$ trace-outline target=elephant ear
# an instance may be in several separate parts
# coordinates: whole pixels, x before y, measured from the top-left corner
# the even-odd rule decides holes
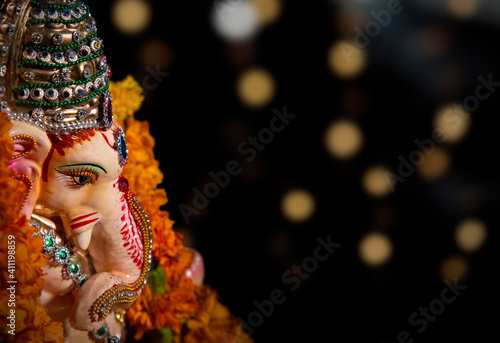
[[[45,131],[31,125],[18,121],[14,121],[9,133],[14,147],[14,152],[9,166],[16,174],[16,178],[24,182],[28,186],[28,191],[22,211],[28,218],[31,216],[39,193],[42,171],[42,166],[49,152],[51,144]]]

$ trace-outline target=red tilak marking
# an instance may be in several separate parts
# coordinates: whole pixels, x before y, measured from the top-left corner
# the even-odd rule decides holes
[[[108,145],[108,147],[109,145],[111,149],[116,150],[116,148],[112,146],[109,142],[108,138],[106,136],[102,131],[101,133],[102,135]]]
[[[48,166],[50,161],[53,156],[54,151],[57,150],[60,156],[65,156],[64,149],[69,148],[73,148],[77,143],[82,145],[86,141],[90,141],[95,134],[97,129],[89,129],[75,132],[71,134],[65,134],[61,135],[57,134],[46,134],[51,142],[51,147],[42,167],[42,180],[47,183],[48,179]]]
[[[99,213],[97,212],[93,212],[95,213],[85,214],[87,215],[82,215],[78,217],[77,217],[70,221],[70,223],[72,223],[76,221],[79,221],[93,215]]]
[[[96,221],[100,218],[95,218],[93,219],[70,225],[71,228],[74,229],[79,228],[86,225]]]
[[[42,179],[44,182],[48,182],[48,169],[49,163],[52,158],[54,152],[54,148],[52,146],[43,164],[42,169]]]

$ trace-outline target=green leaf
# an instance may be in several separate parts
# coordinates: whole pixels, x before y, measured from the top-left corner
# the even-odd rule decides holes
[[[167,291],[166,277],[164,272],[162,268],[158,265],[152,267],[149,273],[148,280],[148,284],[150,288],[155,301],[156,299],[156,294],[163,296]]]
[[[171,328],[165,328],[158,330],[154,330],[152,337],[153,339],[152,341],[156,343],[173,343],[174,341],[173,332]]]

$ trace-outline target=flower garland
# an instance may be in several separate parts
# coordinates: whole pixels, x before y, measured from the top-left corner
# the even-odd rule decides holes
[[[62,323],[52,321],[48,314],[48,310],[40,305],[40,298],[43,286],[42,272],[40,268],[44,266],[47,260],[42,253],[42,240],[37,236],[33,236],[35,229],[27,224],[26,217],[20,212],[27,193],[26,185],[22,182],[13,178],[16,174],[8,167],[14,150],[9,133],[11,125],[5,113],[0,113],[0,269],[1,273],[0,284],[0,315],[1,319],[0,341],[15,342],[27,342],[46,343],[53,342],[60,343],[64,342]],[[15,246],[15,262],[15,269],[11,275],[8,266],[9,246]],[[15,289],[15,301],[10,301],[10,289]],[[14,309],[13,322],[8,318],[11,314]]]
[[[245,333],[241,325],[225,306],[219,302],[217,292],[206,285],[197,286],[185,273],[193,258],[193,252],[182,245],[183,236],[173,230],[173,222],[166,211],[159,210],[168,201],[165,190],[157,188],[164,178],[159,168],[159,161],[155,159],[153,150],[155,142],[150,134],[148,122],[137,121],[133,116],[143,102],[142,89],[132,77],[128,76],[124,81],[110,84],[113,101],[115,116],[125,130],[129,152],[128,164],[123,171],[123,176],[128,179],[130,188],[135,190],[136,194],[151,222],[154,238],[152,266],[148,283],[140,297],[127,312],[126,317],[129,330],[135,340],[142,340],[149,336],[149,341],[165,343],[225,342],[252,343],[252,339]],[[0,113],[0,266],[1,270],[0,289],[0,318],[8,318],[10,313],[9,300],[10,294],[8,290],[10,277],[8,270],[8,240],[15,236],[16,264],[14,275],[16,283],[15,310],[15,335],[9,334],[9,326],[1,324],[0,341],[15,342],[64,343],[62,324],[51,320],[46,309],[39,304],[43,283],[41,268],[48,260],[42,253],[43,243],[39,236],[33,236],[35,229],[27,224],[26,217],[20,212],[27,193],[26,184],[14,178],[15,174],[8,166],[13,154],[13,145],[9,135],[11,125],[5,113]]]

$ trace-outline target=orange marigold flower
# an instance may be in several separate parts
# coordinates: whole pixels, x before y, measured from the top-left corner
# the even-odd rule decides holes
[[[253,342],[249,335],[245,333],[240,323],[235,319],[226,306],[222,305],[218,300],[217,292],[208,286],[199,286],[197,293],[200,304],[199,310],[194,317],[187,322],[188,332],[181,342],[186,343],[211,343],[222,342],[249,343]]]
[[[7,290],[8,285],[7,280],[11,280],[12,275],[16,281],[16,330],[15,335],[8,334],[9,328],[6,324],[0,327],[0,341],[17,342],[64,343],[62,324],[51,320],[46,309],[40,305],[40,297],[43,285],[42,273],[40,269],[48,259],[42,255],[42,242],[40,238],[33,236],[34,228],[27,225],[25,216],[20,212],[26,195],[26,185],[18,180],[13,179],[14,173],[8,166],[14,149],[9,135],[10,123],[4,113],[0,113],[0,267],[1,271],[0,286],[0,317],[5,318],[9,316],[10,312],[8,305],[10,294]],[[14,273],[10,274],[8,268],[8,253],[9,241],[15,241],[16,261]]]
[[[1,112],[0,117],[0,151],[2,152],[0,155],[0,167],[5,167],[9,165],[10,160],[13,155],[14,151],[14,147],[11,143],[9,132],[12,126],[6,114]]]
[[[173,231],[172,227],[173,223],[170,219],[168,213],[163,211],[152,217],[151,221],[153,232],[153,257],[163,266],[167,266],[171,264],[172,259],[177,258],[179,251],[182,247],[182,241],[183,237],[180,233]]]
[[[148,162],[154,159],[154,155],[153,148],[155,144],[155,140],[150,134],[149,123],[146,121],[137,121],[132,116],[126,119],[126,129],[125,133],[129,150],[129,159],[135,163],[143,163]]]

